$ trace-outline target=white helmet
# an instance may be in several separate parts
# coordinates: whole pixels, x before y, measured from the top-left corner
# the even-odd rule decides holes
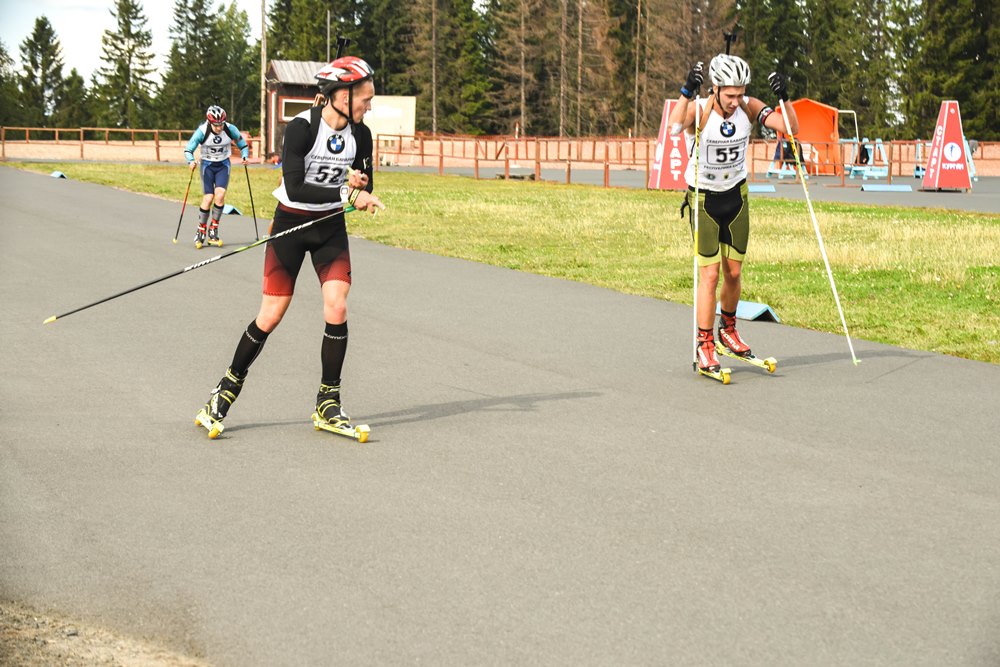
[[[748,85],[751,79],[750,69],[747,63],[740,57],[726,54],[719,54],[710,62],[709,76],[712,83],[716,88],[727,86],[735,86],[739,87]]]

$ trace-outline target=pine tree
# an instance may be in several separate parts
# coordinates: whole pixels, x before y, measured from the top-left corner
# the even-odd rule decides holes
[[[289,19],[292,13],[293,0],[271,0],[270,7],[267,13],[267,35],[268,57],[273,60],[284,60],[289,59],[288,52],[294,42],[293,38],[288,28],[289,24]]]
[[[993,141],[1000,140],[1000,54],[1000,7],[995,0],[976,0],[974,8],[978,30],[970,72],[974,79],[972,94],[967,112],[963,112],[963,128],[967,137],[979,140]]]
[[[116,23],[116,30],[105,30],[102,39],[103,51],[101,59],[105,64],[98,71],[99,84],[93,93],[102,112],[97,120],[105,126],[137,128],[150,125],[153,120],[152,100],[155,94],[155,85],[150,76],[155,69],[150,65],[153,57],[151,31],[145,28],[147,21],[138,0],[116,0],[115,7],[110,12]]]
[[[22,64],[22,72],[19,78],[23,115],[23,122],[30,126],[48,127],[53,113],[62,83],[62,71],[63,63],[60,43],[49,20],[43,15],[36,19],[32,33],[20,46],[20,57]]]
[[[921,48],[922,0],[891,0],[888,14],[891,74],[889,78],[890,91],[892,95],[889,111],[894,117],[898,135],[903,138],[917,138],[913,103],[917,83],[914,76]]]
[[[493,105],[497,113],[498,129],[503,133],[513,132],[515,125],[524,133],[539,134],[539,130],[545,125],[544,119],[547,109],[541,107],[538,66],[545,60],[544,33],[539,28],[548,21],[542,20],[541,13],[545,10],[537,0],[499,0],[489,6],[485,17],[491,61],[497,63],[490,70]],[[528,100],[539,102],[529,107]]]
[[[93,104],[90,93],[82,76],[74,67],[63,81],[53,116],[53,124],[57,127],[76,128],[95,126],[95,120],[91,111]]]
[[[441,89],[444,114],[444,131],[455,133],[478,134],[483,132],[482,127],[490,122],[493,112],[489,97],[490,84],[487,78],[482,48],[484,27],[480,16],[473,7],[473,0],[453,0],[447,4],[449,10],[446,39],[443,43],[448,84]]]
[[[924,0],[925,17],[921,27],[921,49],[918,60],[911,64],[914,81],[913,102],[911,108],[910,126],[921,137],[929,137],[933,131],[942,100],[958,100],[962,111],[964,127],[967,133],[974,132],[982,136],[993,128],[984,127],[976,116],[974,97],[979,87],[990,83],[983,78],[987,70],[982,63],[986,50],[985,37],[989,27],[981,24],[982,16],[976,17],[976,0]]]
[[[259,49],[252,46],[249,41],[251,32],[248,15],[238,7],[234,1],[217,16],[217,29],[218,39],[215,45],[216,58],[214,64],[221,72],[221,86],[217,92],[230,120],[242,129],[259,128]]]
[[[0,41],[0,125],[7,126],[18,126],[24,124],[22,107],[13,60],[2,41]]]
[[[160,125],[171,129],[192,127],[203,121],[206,108],[213,104],[222,104],[226,89],[225,74],[214,65],[215,59],[220,54],[216,44],[222,40],[216,15],[210,12],[205,0],[176,0],[174,7],[174,21],[170,28],[171,45],[166,72],[157,102]]]
[[[416,87],[408,72],[412,64],[413,56],[414,26],[413,13],[408,10],[412,3],[401,0],[372,0],[361,4],[360,10],[356,52],[372,66],[375,72],[374,80],[377,94],[394,95],[411,95],[415,93]]]
[[[269,14],[268,43],[272,59],[281,59],[311,61],[326,61],[328,52],[331,60],[336,56],[336,36],[341,35],[354,40],[352,46],[360,46],[354,51],[360,53],[364,45],[357,45],[358,26],[361,14],[361,0],[342,0],[336,3],[329,0],[279,0],[272,7]],[[330,36],[328,44],[326,26],[328,10],[330,14]]]

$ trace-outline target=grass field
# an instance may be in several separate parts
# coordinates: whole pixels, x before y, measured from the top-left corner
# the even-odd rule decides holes
[[[389,208],[376,218],[356,213],[348,217],[351,234],[381,243],[598,285],[624,292],[691,304],[690,231],[678,216],[681,194],[518,181],[487,181],[396,172],[376,174],[376,191]],[[950,211],[825,203],[814,203],[852,337],[1000,363],[1000,216]],[[769,303],[787,325],[840,333],[841,326],[805,203],[751,197],[751,244],[744,272],[744,300]],[[181,201],[190,174],[185,167],[80,163],[8,163],[45,174],[57,169],[71,177]],[[250,169],[257,216],[269,219],[275,205],[270,193],[278,182],[280,170]],[[246,178],[235,166],[227,202],[249,213]],[[189,211],[201,191],[195,182],[188,204]],[[193,211],[185,224],[185,239],[194,223]]]

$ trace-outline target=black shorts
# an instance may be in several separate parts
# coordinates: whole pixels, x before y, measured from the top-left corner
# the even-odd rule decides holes
[[[306,253],[310,254],[313,266],[321,285],[329,280],[338,280],[351,284],[351,266],[348,237],[343,212],[331,216],[331,212],[310,212],[289,208],[278,204],[270,230],[271,236],[314,219],[327,218],[310,227],[268,243],[265,252],[263,284],[263,294],[275,296],[289,296],[293,294],[296,279]]]

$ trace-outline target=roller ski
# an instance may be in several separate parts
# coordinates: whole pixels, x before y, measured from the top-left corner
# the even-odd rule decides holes
[[[207,238],[207,244],[213,246],[218,247],[222,247],[223,243],[219,236],[218,226],[214,225],[209,228]]]
[[[196,234],[194,241],[195,248],[199,250],[206,245],[206,229],[203,225],[199,225]]]
[[[356,440],[360,443],[366,443],[370,434],[370,429],[368,425],[351,425],[349,416],[343,412],[340,400],[340,385],[329,385],[321,384],[317,397],[316,410],[312,415],[312,419],[315,430],[323,430]]]
[[[716,347],[711,330],[699,330],[697,342],[697,361],[693,362],[694,370],[702,375],[720,382],[725,385],[731,384],[731,369],[721,367],[716,354]]]
[[[204,427],[208,432],[208,437],[215,440],[224,430],[223,420],[242,389],[244,378],[239,378],[228,369],[226,373],[217,386],[212,392],[208,401],[195,417],[195,424]]]
[[[749,345],[744,342],[736,329],[735,319],[723,315],[718,330],[718,339],[715,343],[716,353],[740,360],[763,369],[770,373],[774,373],[778,361],[772,357],[760,358],[753,354]]]
[[[743,361],[757,367],[765,369],[769,373],[774,373],[777,366],[777,361],[774,357],[762,358],[758,357],[751,352],[740,355],[732,351],[720,342],[716,342],[716,349],[717,353]]]

